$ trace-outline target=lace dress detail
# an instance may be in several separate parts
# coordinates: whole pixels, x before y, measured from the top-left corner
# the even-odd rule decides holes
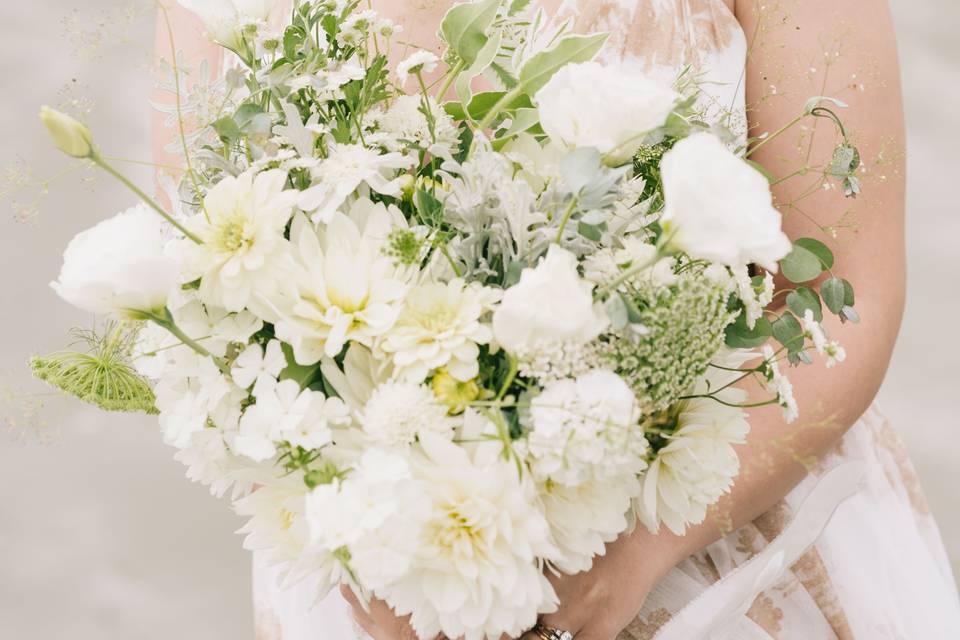
[[[678,565],[655,587],[637,618],[621,634],[618,640],[942,640],[960,638],[960,604],[942,542],[905,449],[895,431],[876,409],[871,407],[813,473],[772,510]],[[745,134],[744,73],[747,47],[745,34],[723,0],[561,0],[558,14],[573,18],[578,31],[608,31],[611,35],[603,56],[671,80],[687,64],[703,75],[707,113],[712,118],[727,118],[731,127]],[[312,607],[307,593],[296,586],[283,592],[277,585],[276,572],[254,555],[254,588],[257,640],[350,640],[364,637],[337,591]],[[437,0],[413,0],[410,14],[436,10]],[[830,495],[832,487],[838,478],[845,495]],[[855,470],[853,481],[839,477]]]

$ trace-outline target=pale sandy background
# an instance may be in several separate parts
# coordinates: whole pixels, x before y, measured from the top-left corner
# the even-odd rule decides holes
[[[248,558],[233,533],[240,521],[199,486],[188,483],[149,419],[104,415],[71,402],[26,395],[43,389],[27,381],[23,363],[35,351],[61,347],[67,329],[89,320],[56,299],[45,284],[55,276],[61,250],[71,235],[132,202],[114,183],[73,175],[63,178],[39,204],[40,215],[29,215],[31,197],[17,195],[25,221],[15,221],[9,197],[0,204],[0,369],[0,457],[0,638],[31,640],[231,640],[251,637]],[[960,312],[960,209],[957,205],[960,90],[960,4],[954,0],[894,0],[903,60],[910,138],[910,305],[892,368],[880,400],[909,444],[956,567],[960,567],[960,511],[957,507],[960,376],[960,347],[955,328]],[[2,1],[0,14],[0,165],[18,156],[45,178],[68,166],[50,147],[36,120],[37,105],[85,95],[95,101],[91,122],[102,147],[132,159],[148,157],[146,47],[130,43],[152,41],[151,15],[127,16],[127,2],[101,0]],[[149,185],[149,169],[130,170],[141,183]]]

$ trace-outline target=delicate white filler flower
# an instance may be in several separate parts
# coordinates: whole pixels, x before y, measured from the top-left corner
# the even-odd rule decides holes
[[[623,68],[594,62],[564,65],[535,96],[543,129],[552,140],[571,148],[594,147],[604,156],[605,163],[619,165],[629,161],[644,141],[644,134],[662,126],[673,109],[679,97],[672,89],[640,73],[626,73]]]
[[[792,383],[781,372],[773,348],[768,344],[763,344],[762,353],[768,364],[768,379],[766,387],[769,392],[776,394],[779,404],[783,411],[784,420],[788,423],[795,421],[799,415],[799,408],[794,396]]]
[[[275,381],[287,364],[280,342],[272,339],[265,348],[259,344],[255,343],[250,345],[239,354],[232,365],[231,374],[234,382],[242,388],[248,388],[256,382],[258,385],[271,381]]]
[[[721,263],[733,268],[755,263],[772,272],[776,272],[779,260],[789,253],[792,244],[781,229],[781,215],[774,207],[768,181],[761,174],[732,152],[713,134],[699,133],[679,141],[662,159],[661,168],[664,193],[664,210],[660,220],[670,245],[696,258]]]
[[[138,205],[100,223],[74,237],[64,252],[64,260],[58,280],[51,283],[51,287],[66,301],[83,310],[97,314],[110,314],[122,318],[136,317],[137,312],[159,312],[164,309],[169,295],[176,284],[177,270],[175,262],[163,252],[162,220],[144,205]]]

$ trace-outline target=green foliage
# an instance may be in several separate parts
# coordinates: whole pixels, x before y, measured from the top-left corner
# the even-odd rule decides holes
[[[568,35],[563,37],[552,47],[533,56],[524,64],[519,73],[520,86],[524,92],[531,96],[537,93],[550,79],[555,73],[568,64],[590,61],[601,49],[609,34],[593,34],[591,35]]]
[[[792,251],[780,261],[780,267],[785,277],[793,283],[804,283],[814,280],[820,276],[823,271],[832,268],[834,261],[833,253],[823,243],[811,238],[800,238],[794,242]]]
[[[449,45],[451,50],[462,62],[465,67],[473,64],[487,43],[488,39],[487,32],[495,19],[503,0],[482,0],[478,2],[470,2],[454,5],[447,13],[442,21],[440,31],[445,42]]]
[[[770,321],[764,317],[758,318],[752,329],[748,327],[745,313],[741,313],[732,324],[726,327],[725,334],[725,344],[732,348],[752,349],[760,346],[766,342],[772,334],[772,327]]]
[[[815,320],[819,322],[823,319],[822,305],[818,294],[812,289],[805,287],[801,287],[787,295],[786,302],[789,309],[795,314],[800,317],[805,315],[806,310],[812,311]]]

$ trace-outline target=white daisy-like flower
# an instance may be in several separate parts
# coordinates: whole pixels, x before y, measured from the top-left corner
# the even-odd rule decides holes
[[[401,193],[399,182],[395,177],[396,172],[410,167],[415,160],[397,152],[385,153],[356,144],[332,145],[328,157],[312,171],[315,184],[301,193],[298,202],[300,208],[309,213],[315,222],[329,222],[335,212],[347,199],[364,184],[374,191],[384,195],[399,197]]]
[[[448,407],[438,402],[432,390],[425,385],[399,382],[388,382],[376,388],[360,413],[359,418],[363,431],[372,442],[389,447],[393,447],[412,444],[418,437],[426,433],[433,433],[442,437],[452,438],[455,422],[448,415]]]
[[[389,331],[397,319],[409,287],[410,272],[398,268],[382,250],[395,224],[403,224],[402,214],[394,207],[389,208],[362,198],[353,205],[350,217],[338,212],[334,213],[328,224],[318,231],[304,224],[292,232],[297,265],[294,273],[293,292],[277,291],[272,303],[277,337],[291,345],[296,361],[303,365],[315,364],[324,356],[335,357],[350,340],[368,346]]]
[[[421,530],[410,569],[400,579],[376,592],[401,616],[411,614],[410,623],[420,638],[431,638],[442,632],[446,637],[479,640],[506,635],[517,637],[535,624],[538,614],[556,610],[557,597],[536,559],[558,557],[557,549],[551,544],[548,524],[536,505],[535,490],[529,476],[520,476],[515,465],[503,459],[499,447],[477,447],[473,452],[441,438],[427,436],[421,442],[425,457],[413,459],[414,477],[421,482],[428,513]]]
[[[642,478],[642,492],[636,503],[637,516],[653,532],[657,532],[661,523],[677,535],[683,535],[687,526],[702,523],[709,507],[730,489],[740,468],[739,459],[733,445],[744,443],[749,429],[745,412],[737,406],[727,406],[711,398],[699,397],[680,401],[674,409],[676,428],[667,437],[668,443],[660,449]],[[737,373],[713,368],[695,387],[699,394],[723,387]],[[748,395],[742,389],[730,387],[719,393],[721,399],[728,404],[742,403]],[[752,354],[739,354],[721,359],[724,366],[735,368]]]
[[[422,382],[431,371],[445,367],[452,376],[461,381],[468,381],[479,375],[478,345],[490,343],[492,332],[488,323],[482,321],[483,316],[492,310],[499,297],[499,291],[473,283],[468,286],[462,279],[455,279],[447,283],[426,283],[413,288],[405,298],[403,309],[396,323],[378,346],[391,357],[400,378],[414,382]]]
[[[827,356],[826,367],[831,368],[837,364],[843,362],[846,358],[846,350],[836,341],[829,341],[824,347],[823,353]]]
[[[418,50],[402,61],[397,65],[396,72],[401,87],[405,85],[411,74],[421,73],[428,74],[433,72],[436,68],[439,59],[434,53],[422,50]]]
[[[657,248],[641,236],[624,236],[621,240],[621,248],[604,248],[588,256],[584,261],[584,277],[591,282],[601,285],[614,281],[622,275],[625,270],[647,266],[621,285],[620,290],[624,291],[631,286],[647,285],[656,288],[672,286],[679,279],[675,272],[676,259],[671,257],[656,259]]]
[[[814,347],[819,354],[823,354],[827,345],[827,338],[825,333],[821,324],[815,320],[812,310],[806,308],[802,321],[805,336],[813,342]]]
[[[553,562],[563,573],[572,574],[587,570],[591,567],[594,557],[605,553],[605,545],[613,541],[628,528],[629,522],[627,517],[632,499],[639,494],[640,484],[636,475],[630,474],[604,481],[588,480],[575,487],[553,482],[541,483],[539,487],[540,499],[555,542],[562,556]]]
[[[209,191],[204,199],[203,210],[186,221],[185,226],[203,242],[179,240],[176,245],[182,261],[182,271],[187,282],[200,278],[199,296],[204,302],[238,312],[248,305],[255,291],[273,287],[288,264],[288,246],[284,233],[299,192],[285,189],[287,177],[284,171],[272,170],[255,175],[249,171],[237,177],[226,177]]]
[[[426,149],[435,144],[452,152],[459,142],[459,132],[453,120],[432,97],[427,102],[433,118],[433,128],[432,133],[424,109],[424,102],[422,96],[405,95],[396,98],[386,110],[373,112],[368,117],[369,124],[376,128],[376,132],[364,138],[371,144],[380,144],[390,151],[403,151],[412,143]]]
[[[762,348],[763,355],[768,365],[768,371],[766,388],[770,392],[776,394],[779,404],[783,410],[784,420],[788,423],[795,421],[799,415],[799,408],[794,396],[792,383],[781,372],[773,350],[770,345],[766,344]]]
[[[256,403],[247,408],[239,422],[239,430],[233,441],[233,451],[257,461],[264,461],[276,455],[278,443],[285,441],[309,449],[316,449],[332,443],[332,426],[346,426],[350,421],[349,410],[340,398],[327,398],[323,393],[309,389],[301,389],[298,381],[288,380],[262,383],[257,390]]]
[[[560,380],[550,384],[530,402],[529,414],[521,420],[530,431],[520,449],[525,449],[532,472],[537,479],[548,479],[574,488],[592,479],[601,480],[628,477],[643,472],[648,445],[639,423],[641,411],[633,392],[622,378],[610,371],[598,369],[574,379]]]
[[[283,353],[281,343],[277,340],[271,340],[265,348],[259,344],[251,344],[238,355],[231,368],[231,376],[234,382],[242,388],[249,388],[256,383],[260,386],[265,383],[274,382],[287,365],[286,359]]]

